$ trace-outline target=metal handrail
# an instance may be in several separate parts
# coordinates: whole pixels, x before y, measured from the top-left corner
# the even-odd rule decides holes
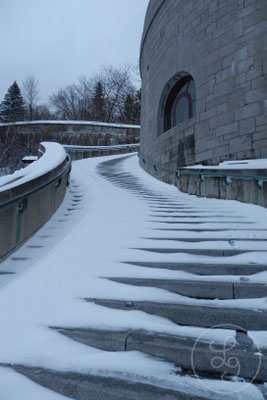
[[[126,144],[120,145],[100,146],[92,146],[72,145],[62,145],[65,149],[66,151],[70,150],[79,151],[87,151],[85,150],[92,151],[112,150],[123,149],[125,149],[138,147],[140,146],[139,143],[135,143],[137,144]]]
[[[179,169],[172,169],[159,164],[152,161],[147,158],[140,153],[138,153],[138,157],[142,159],[142,161],[151,165],[156,169],[159,169],[174,173],[176,174],[177,178],[179,178],[179,175],[192,175],[202,177],[221,177],[227,179],[235,179],[252,180],[257,181],[259,186],[260,186],[260,182],[267,182],[267,176],[250,175],[230,173],[220,172],[209,172],[204,170],[200,172],[200,169],[198,172],[189,170]]]
[[[67,174],[71,169],[71,158],[68,153],[66,157],[67,162],[65,167],[63,171],[58,174],[57,176],[45,183],[39,186],[11,199],[4,203],[0,204],[0,209],[1,209],[5,208],[14,203],[15,203],[20,200],[24,199],[37,192],[43,189],[53,183],[57,181]]]

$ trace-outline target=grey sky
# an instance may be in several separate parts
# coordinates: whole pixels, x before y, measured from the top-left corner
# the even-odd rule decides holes
[[[19,86],[26,76],[31,74],[35,76],[39,83],[42,103],[47,101],[48,95],[55,91],[59,88],[76,81],[80,75],[89,76],[98,72],[102,64],[111,64],[117,67],[126,64],[138,64],[139,48],[144,18],[148,0],[0,0],[0,36],[1,50],[0,73],[0,100],[1,102],[9,86],[17,79]]]

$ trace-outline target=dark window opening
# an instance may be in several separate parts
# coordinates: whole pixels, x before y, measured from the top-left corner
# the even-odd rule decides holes
[[[196,93],[194,81],[191,76],[185,76],[177,82],[171,90],[169,94],[165,105],[164,114],[164,131],[168,130],[177,125],[191,118],[195,115]]]

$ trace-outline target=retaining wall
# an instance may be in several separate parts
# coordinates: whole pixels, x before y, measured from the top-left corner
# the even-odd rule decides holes
[[[242,202],[254,204],[267,207],[267,168],[259,169],[215,169],[210,168],[206,169],[200,168],[180,168],[176,170],[172,170],[164,166],[162,166],[140,155],[140,164],[148,173],[164,182],[175,185],[183,192],[201,197],[213,198],[231,200],[237,200]]]
[[[68,181],[68,176],[71,168],[71,164],[70,160],[62,146],[56,143],[41,143],[39,147],[39,159],[33,164],[10,175],[5,176],[0,179],[0,258],[6,255],[31,235],[49,219],[63,201]]]
[[[21,122],[10,124],[0,124],[0,167],[10,166],[13,171],[23,164],[19,163],[23,156],[37,153],[39,143],[43,141],[53,141],[63,144],[83,146],[103,146],[134,143],[138,143],[139,139],[140,127],[135,125],[115,124],[102,123],[98,122],[80,121],[35,121],[31,122]]]

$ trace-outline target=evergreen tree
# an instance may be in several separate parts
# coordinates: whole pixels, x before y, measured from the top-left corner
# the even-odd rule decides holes
[[[136,93],[134,101],[134,113],[135,117],[134,122],[136,124],[140,124],[140,120],[141,106],[141,89],[139,89]]]
[[[128,93],[125,99],[123,113],[123,122],[129,123],[132,124],[139,124],[140,122],[140,118],[141,98],[141,90],[139,90],[134,93],[136,94],[130,94]]]
[[[124,104],[124,122],[129,123],[134,123],[134,101],[131,95],[129,94],[127,94]]]
[[[25,105],[21,91],[16,81],[9,87],[4,99],[0,105],[0,117],[2,122],[10,122],[21,121],[24,119],[25,109]]]
[[[105,106],[104,89],[102,84],[101,81],[98,81],[95,86],[94,89],[92,98],[93,104],[93,116],[96,121],[104,121],[105,119]]]

